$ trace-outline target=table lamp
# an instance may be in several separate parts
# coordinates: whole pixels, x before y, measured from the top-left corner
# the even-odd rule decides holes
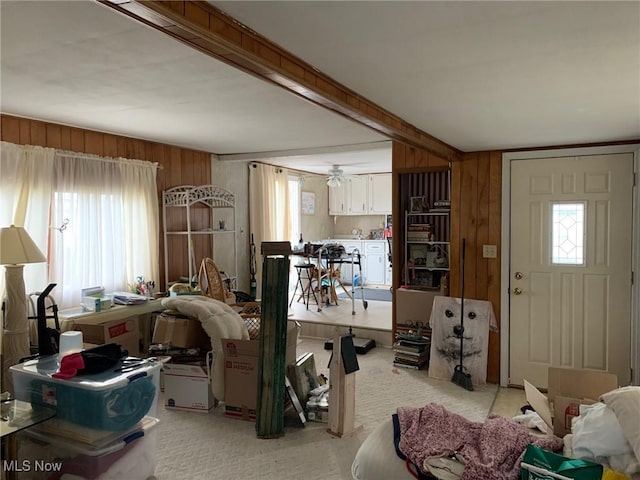
[[[5,265],[5,283],[4,328],[2,340],[3,351],[2,377],[3,391],[12,391],[12,383],[8,368],[18,363],[20,359],[30,354],[29,330],[26,295],[23,273],[24,264],[46,262],[46,258],[30,237],[24,228],[12,225],[0,229],[0,265]]]

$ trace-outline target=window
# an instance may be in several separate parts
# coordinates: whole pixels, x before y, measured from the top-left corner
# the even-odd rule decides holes
[[[106,292],[128,290],[130,285],[134,285],[138,277],[143,277],[145,281],[158,281],[158,210],[155,174],[156,166],[150,162],[134,160],[118,160],[68,154],[56,153],[53,180],[53,191],[50,203],[50,217],[53,225],[61,225],[65,219],[69,219],[68,228],[62,233],[52,229],[49,240],[49,279],[57,284],[56,299],[62,306],[77,306],[81,301],[81,289],[92,287],[104,287]]]
[[[300,212],[301,199],[299,177],[297,176],[290,175],[288,180],[289,192],[289,214],[290,222],[289,237],[293,247],[294,246],[298,245],[301,232],[301,210]]]
[[[557,265],[585,265],[584,250],[585,252],[585,232],[584,223],[586,206],[584,202],[578,203],[574,203],[552,202],[551,228],[552,232],[551,245],[551,263]]]
[[[3,225],[14,223],[24,226],[47,258],[47,262],[30,267],[25,275],[26,292],[42,291],[48,282],[58,284],[52,293],[59,308],[76,307],[81,303],[81,288],[101,286],[107,291],[124,290],[141,275],[148,281],[157,281],[159,272],[158,208],[156,178],[156,164],[147,161],[107,158],[39,147],[16,145],[1,141],[0,170],[0,220]],[[4,288],[4,282],[0,281],[0,293]]]

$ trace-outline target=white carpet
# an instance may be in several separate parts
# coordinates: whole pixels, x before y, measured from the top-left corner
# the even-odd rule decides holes
[[[286,416],[284,436],[278,439],[257,439],[254,423],[225,417],[221,406],[207,414],[165,410],[162,405],[157,406],[159,416],[156,476],[158,480],[190,479],[215,480],[244,479],[351,480],[350,467],[359,446],[374,428],[401,406],[422,406],[430,402],[438,402],[450,410],[475,421],[483,421],[491,408],[497,392],[497,385],[487,385],[470,392],[450,382],[428,379],[427,372],[393,368],[393,350],[385,348],[375,348],[365,355],[358,355],[360,369],[356,374],[356,432],[350,437],[337,438],[326,432],[327,424],[309,422],[303,428],[290,411]],[[298,345],[297,354],[309,351],[314,353],[317,372],[328,376],[328,363],[330,352],[323,349],[324,340],[305,339]]]

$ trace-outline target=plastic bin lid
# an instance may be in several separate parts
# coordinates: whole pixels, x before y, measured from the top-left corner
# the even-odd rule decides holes
[[[124,386],[138,378],[148,376],[159,372],[161,364],[153,360],[140,360],[134,364],[119,362],[113,367],[101,373],[89,375],[78,375],[69,379],[58,379],[51,376],[57,372],[59,365],[58,354],[40,357],[9,367],[15,380],[21,374],[40,379],[46,377],[47,381],[63,384],[68,386],[98,391],[107,390]],[[118,371],[125,366],[126,372]]]
[[[159,422],[157,418],[145,416],[141,421],[129,430],[125,432],[108,432],[109,435],[102,436],[98,444],[85,443],[81,439],[86,437],[87,431],[92,430],[97,433],[100,431],[77,426],[76,431],[78,440],[74,439],[73,435],[74,433],[73,428],[67,421],[67,424],[70,428],[64,431],[64,436],[54,434],[50,431],[46,423],[24,431],[25,434],[40,441],[62,447],[70,450],[77,454],[95,457],[113,453],[120,450],[130,443],[142,437],[149,435]]]

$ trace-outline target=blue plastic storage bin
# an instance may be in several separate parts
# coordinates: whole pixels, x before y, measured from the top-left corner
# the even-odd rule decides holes
[[[58,355],[52,355],[43,357],[10,367],[14,383],[15,397],[20,400],[31,402],[35,409],[39,405],[54,407],[56,411],[56,417],[91,428],[117,431],[129,429],[142,419],[146,414],[154,415],[159,387],[160,363],[146,362],[140,367],[128,372],[118,372],[119,364],[100,374],[76,376],[70,379],[56,379],[51,376],[58,370]]]

